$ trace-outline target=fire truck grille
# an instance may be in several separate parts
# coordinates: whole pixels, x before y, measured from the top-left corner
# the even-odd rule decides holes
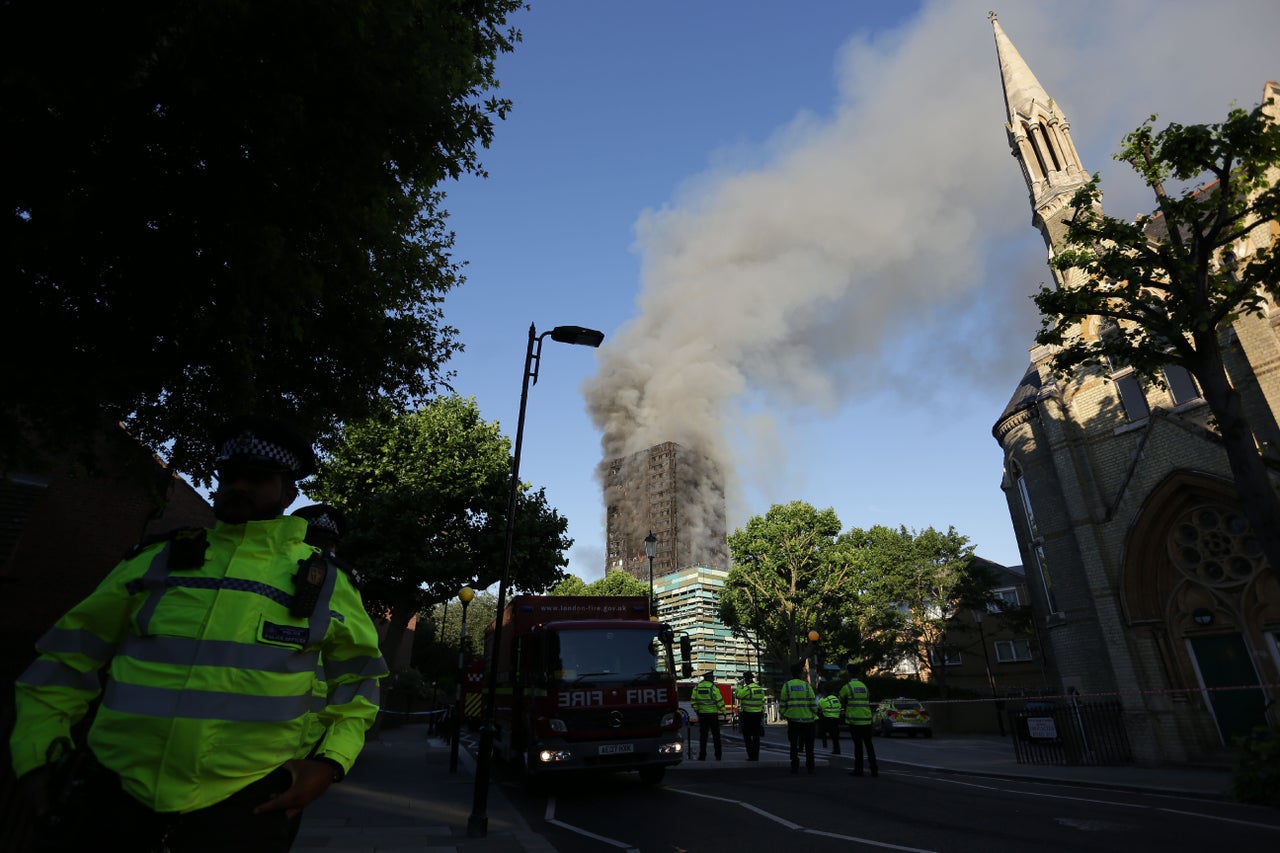
[[[565,723],[571,733],[586,731],[651,729],[656,731],[660,726],[664,711],[660,709],[585,709],[580,711],[561,711],[559,716]]]

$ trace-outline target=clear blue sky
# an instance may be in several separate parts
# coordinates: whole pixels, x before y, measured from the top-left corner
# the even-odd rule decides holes
[[[1049,276],[1018,166],[1007,150],[1004,108],[987,2],[839,2],[535,0],[513,19],[524,41],[499,63],[500,93],[516,103],[482,160],[490,175],[445,186],[458,259],[467,261],[467,283],[447,298],[444,310],[468,348],[452,362],[459,394],[476,397],[483,415],[514,436],[528,326],[587,325],[607,334],[600,351],[545,342],[539,384],[530,390],[521,473],[569,520],[570,572],[590,581],[603,575],[605,510],[595,470],[602,458],[602,419],[588,413],[588,394],[601,414],[625,398],[619,378],[642,376],[638,446],[666,440],[711,442],[731,466],[730,530],[775,504],[796,500],[835,509],[846,529],[881,524],[958,529],[991,561],[1021,563],[1001,486],[1002,452],[990,432],[1026,367],[1038,319],[1028,297]],[[1254,106],[1266,80],[1279,76],[1280,3],[1177,0],[1048,4],[1019,0],[998,5],[1000,23],[1067,118],[1087,169],[1102,172],[1107,212],[1128,217],[1152,207],[1147,194],[1112,156],[1123,134],[1157,111],[1159,124],[1220,121],[1232,103]]]

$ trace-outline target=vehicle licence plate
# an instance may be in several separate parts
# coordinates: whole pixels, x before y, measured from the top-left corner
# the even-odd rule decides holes
[[[599,754],[604,755],[630,753],[634,752],[634,744],[606,744],[599,747]]]

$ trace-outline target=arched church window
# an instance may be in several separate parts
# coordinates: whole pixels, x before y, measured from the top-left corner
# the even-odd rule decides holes
[[[1183,573],[1202,583],[1212,586],[1232,586],[1244,583],[1265,566],[1265,559],[1261,546],[1246,519],[1238,513],[1222,505],[1203,505],[1185,511],[1171,527],[1167,546],[1172,563]]]

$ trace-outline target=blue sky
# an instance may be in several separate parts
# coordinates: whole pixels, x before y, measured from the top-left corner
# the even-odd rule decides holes
[[[881,524],[958,529],[991,561],[1021,563],[1000,483],[1002,458],[990,431],[1025,369],[1038,320],[1029,297],[1048,277],[1043,242],[1032,226],[1026,187],[1006,142],[1004,105],[987,2],[836,2],[536,0],[513,19],[524,41],[499,63],[500,92],[516,105],[482,158],[490,177],[445,185],[457,260],[467,261],[467,283],[446,298],[446,319],[460,329],[467,351],[452,361],[457,392],[477,399],[483,416],[515,434],[527,329],[580,324],[606,333],[600,351],[545,342],[539,383],[530,390],[521,471],[569,521],[571,572],[589,581],[603,576],[605,511],[596,471],[606,433],[627,452],[663,440],[709,446],[729,467],[729,529],[792,499],[835,509],[846,529]],[[1087,170],[1102,172],[1107,212],[1130,217],[1152,206],[1145,191],[1113,156],[1122,136],[1156,111],[1159,124],[1219,121],[1233,102],[1252,107],[1279,70],[1280,3],[1121,0],[1046,3],[1021,0],[998,6],[1001,25],[1066,116]],[[633,429],[610,419],[623,410]]]

